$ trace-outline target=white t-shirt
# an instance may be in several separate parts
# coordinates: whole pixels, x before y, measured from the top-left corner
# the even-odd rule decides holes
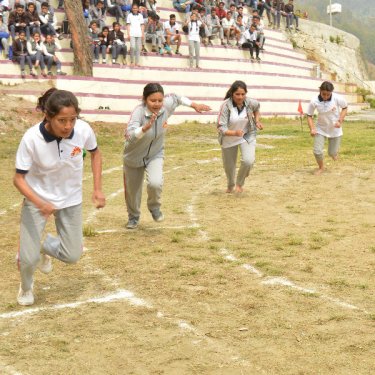
[[[242,130],[246,133],[247,126],[249,121],[247,115],[246,108],[244,108],[239,114],[237,108],[234,108],[231,110],[228,127],[228,130]],[[247,141],[243,137],[237,136],[224,136],[222,143],[222,148],[227,148],[235,146]]]
[[[88,123],[78,119],[69,138],[65,139],[58,139],[47,132],[43,122],[35,125],[26,131],[20,143],[16,156],[16,171],[25,175],[26,182],[37,195],[44,200],[54,205],[57,209],[61,209],[82,203],[83,148],[93,152],[97,147],[97,142],[94,132]]]
[[[200,42],[200,38],[199,33],[200,27],[202,24],[202,22],[198,20],[195,22],[189,22],[188,25],[188,33],[189,31],[188,40],[191,41],[195,41]]]
[[[132,14],[134,13],[129,13],[127,17],[127,19],[126,23],[131,25],[130,26],[130,36],[133,37],[142,37],[142,30],[141,25],[145,24],[144,23],[144,19],[142,15],[138,13],[137,15]]]
[[[317,124],[316,122],[317,133],[329,138],[334,137],[338,137],[343,135],[342,127],[338,128],[334,127],[335,123],[339,120],[340,113],[342,109],[347,108],[348,105],[346,101],[342,96],[332,93],[331,99],[328,101],[323,101],[320,95],[311,100],[308,108],[307,115],[312,117],[316,108],[318,113]]]
[[[169,21],[165,21],[167,22],[164,22],[164,25],[165,35],[167,35],[167,29],[173,34],[177,33],[176,32],[176,30],[180,31],[180,28],[176,21],[175,23],[172,27]]]
[[[222,21],[222,27],[225,29],[232,27],[235,23],[234,19],[231,18],[229,21],[227,18],[223,18]]]

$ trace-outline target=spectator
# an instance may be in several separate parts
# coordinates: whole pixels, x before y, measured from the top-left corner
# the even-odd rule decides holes
[[[294,20],[296,25],[294,30],[299,31],[299,27],[298,29],[299,23],[299,18],[296,14],[295,16],[294,9],[293,0],[289,0],[288,4],[286,4],[284,8],[286,15],[286,28],[289,32],[290,31],[292,26],[293,26],[293,22]]]
[[[254,24],[257,31],[257,37],[259,42],[259,46],[260,50],[264,50],[265,37],[264,34],[264,27],[261,20],[259,16],[254,16],[253,19],[253,26]]]
[[[99,33],[98,26],[96,22],[97,21],[91,21],[89,29],[89,36],[91,40],[92,45],[93,63],[98,63],[99,57],[99,53],[100,49],[99,44],[100,46]]]
[[[36,76],[36,74],[33,70],[31,59],[27,51],[27,45],[26,34],[24,30],[21,30],[18,35],[18,38],[13,40],[12,48],[13,52],[13,60],[14,62],[18,62],[20,64],[21,72],[21,78],[25,78],[26,74],[25,73],[25,64],[27,63],[28,66],[30,71],[30,75],[35,76]]]
[[[96,5],[92,5],[90,10],[90,14],[93,21],[96,21],[97,25],[98,25],[99,31],[105,26],[106,16],[104,8],[104,3],[102,0],[98,0],[97,4]]]
[[[3,19],[3,23],[6,25],[8,25],[8,17],[10,9],[10,5],[8,0],[0,0],[0,14],[2,14]]]
[[[130,67],[139,66],[140,52],[142,41],[144,38],[144,20],[141,14],[139,14],[139,9],[137,5],[133,3],[131,13],[127,17],[127,28],[128,38],[130,42],[130,47],[131,49],[130,54],[131,58],[131,62]]]
[[[102,55],[102,64],[106,64],[106,54],[109,53],[111,48],[109,36],[109,29],[106,25],[99,34],[98,36],[99,40],[99,51]]]
[[[30,57],[32,63],[34,64],[35,68],[41,67],[41,73],[43,77],[47,77],[46,71],[45,70],[45,66],[43,54],[43,44],[41,40],[41,36],[39,32],[35,32],[32,37],[28,42],[27,40],[27,50]]]
[[[36,32],[40,34],[41,33],[40,26],[40,22],[39,15],[37,11],[34,3],[30,2],[27,6],[27,11],[25,12],[26,16],[27,17],[31,35],[34,35]]]
[[[280,29],[281,14],[283,10],[284,6],[284,4],[282,0],[273,0],[272,6],[273,12],[272,11],[273,23],[273,29]]]
[[[50,12],[48,3],[47,2],[43,2],[41,6],[41,12],[39,15],[39,19],[41,23],[40,30],[41,28],[41,33],[44,35],[56,35],[57,33],[56,34],[57,19],[55,14]]]
[[[151,42],[152,46],[152,52],[156,52],[158,51],[157,47],[157,43],[156,24],[153,13],[149,13],[149,15],[147,21],[145,25],[145,41],[147,42]],[[159,53],[163,55],[163,50],[160,45],[159,47]]]
[[[219,5],[216,11],[217,15],[221,21],[222,20],[226,17],[225,3],[222,0],[219,4]]]
[[[112,47],[111,51],[112,55],[112,64],[119,64],[117,61],[118,56],[121,55],[123,56],[123,62],[125,66],[126,64],[127,48],[125,41],[124,33],[121,30],[120,24],[114,21],[113,25],[113,29],[109,34],[110,44],[111,42]]]
[[[61,63],[57,56],[56,55],[56,51],[60,50],[61,48],[60,44],[55,40],[54,35],[50,34],[47,34],[45,40],[43,44],[43,51],[44,61],[46,65],[47,63],[48,76],[52,76],[52,64],[56,65],[57,75],[62,76],[66,75],[66,73],[61,70]]]
[[[86,24],[89,28],[89,26],[92,20],[92,17],[90,11],[91,10],[90,5],[90,1],[88,0],[84,0],[82,1],[83,11],[84,19],[86,23]]]
[[[192,12],[190,21],[185,24],[188,28],[188,32],[189,54],[189,64],[190,68],[193,68],[194,58],[194,53],[195,51],[196,69],[200,69],[199,63],[200,61],[200,29],[203,25],[202,21],[198,20],[196,14]]]
[[[235,4],[231,4],[229,8],[229,9],[232,14],[232,19],[236,22],[238,14],[237,9]]]
[[[213,46],[212,40],[216,37],[214,36],[219,36],[222,45],[225,45],[224,40],[224,35],[223,28],[221,24],[220,20],[216,13],[217,13],[216,8],[212,7],[214,8],[211,8],[211,13],[206,17],[209,39],[208,43]]]
[[[121,7],[118,3],[117,0],[107,0],[107,9],[108,13],[116,18],[116,22],[119,22],[120,18],[124,18]]]
[[[3,16],[4,15],[0,14],[0,47],[3,49],[5,57],[8,58],[9,56],[9,43],[8,41],[10,36],[7,25],[4,23],[3,22]]]
[[[180,27],[176,22],[176,16],[172,13],[169,17],[169,21],[164,22],[164,28],[166,40],[166,44],[170,47],[171,45],[176,44],[176,48],[175,53],[176,55],[180,55],[179,49],[181,44],[181,40]]]
[[[229,43],[230,38],[235,38],[236,40],[236,44],[238,44],[239,39],[240,35],[240,31],[236,29],[234,20],[233,20],[232,16],[231,11],[227,11],[225,19],[222,19],[222,23],[224,35],[227,41],[228,46],[230,42]]]
[[[194,0],[174,0],[173,2],[173,6],[178,12],[189,13],[195,3]]]
[[[238,32],[239,32],[237,36],[237,41],[236,45],[239,47],[240,47],[240,43],[239,42],[242,36],[245,31],[246,28],[245,28],[242,17],[241,15],[238,15],[235,23],[235,27]]]
[[[272,4],[273,0],[265,0],[263,4],[263,6],[266,11],[267,18],[268,20],[268,27],[271,27],[272,25],[271,12],[273,11]]]
[[[260,44],[258,40],[257,35],[256,26],[251,24],[250,28],[245,30],[244,34],[243,34],[240,42],[243,49],[249,49],[250,53],[250,57],[253,62],[254,58],[254,48],[255,50],[256,56],[256,60],[260,61],[259,54],[260,47],[259,49]]]
[[[19,4],[17,4],[15,10],[11,12],[10,13],[8,21],[8,26],[13,40],[15,40],[16,32],[25,31],[26,37],[28,40],[30,37],[30,29],[27,16],[26,15],[23,5]]]
[[[202,8],[198,10],[197,18],[200,22],[201,20],[202,25],[200,28],[200,36],[202,41],[205,46],[209,45],[208,44],[209,31],[207,25],[205,21],[206,16],[205,15],[205,10],[206,9]]]

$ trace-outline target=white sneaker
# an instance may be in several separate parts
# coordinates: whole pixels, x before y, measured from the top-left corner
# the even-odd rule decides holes
[[[38,265],[38,269],[43,273],[45,274],[49,274],[53,269],[53,267],[51,257],[46,254],[41,253],[41,258]]]
[[[33,288],[27,291],[23,291],[21,285],[20,286],[18,294],[17,299],[18,304],[24,306],[28,306],[34,304],[34,301]]]

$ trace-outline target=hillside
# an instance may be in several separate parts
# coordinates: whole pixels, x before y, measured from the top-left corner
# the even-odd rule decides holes
[[[375,46],[373,42],[373,25],[375,18],[375,13],[374,0],[363,0],[359,2],[354,2],[351,0],[339,0],[338,3],[342,4],[342,13],[333,16],[333,26],[357,36],[360,40],[363,54],[366,60],[375,65]],[[329,24],[329,16],[326,12],[327,5],[329,4],[329,0],[298,0],[296,3],[296,9],[306,10],[308,13],[311,20],[327,24]],[[374,74],[370,69],[370,73],[375,78]]]

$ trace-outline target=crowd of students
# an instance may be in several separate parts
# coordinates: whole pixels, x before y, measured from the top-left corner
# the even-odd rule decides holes
[[[130,67],[140,66],[140,55],[148,53],[145,43],[150,43],[152,52],[172,54],[172,47],[175,46],[174,54],[180,55],[181,34],[187,34],[189,50],[189,66],[200,69],[200,45],[212,46],[215,39],[219,39],[222,46],[235,46],[249,51],[251,61],[260,61],[259,52],[264,49],[265,41],[263,15],[266,14],[269,27],[280,29],[280,21],[284,16],[287,31],[293,27],[298,31],[298,18],[294,11],[293,0],[288,0],[286,5],[283,0],[224,0],[174,0],[173,5],[176,11],[185,13],[185,21],[181,24],[176,23],[176,14],[171,14],[168,21],[161,22],[155,0],[115,0],[82,0],[82,9],[92,46],[92,55],[93,63],[107,64],[107,54],[111,56],[112,64],[119,64],[119,57],[125,65],[130,50]],[[5,56],[20,63],[22,77],[25,77],[25,66],[28,65],[31,75],[36,76],[36,69],[40,67],[42,76],[52,75],[51,67],[55,63],[58,75],[64,75],[55,52],[61,48],[57,39],[63,38],[58,32],[55,10],[48,1],[34,0],[0,0],[0,40]],[[107,23],[107,13],[117,19],[110,27]],[[59,0],[58,7],[63,9],[64,1]],[[248,13],[243,12],[248,6]],[[129,49],[126,42],[130,42]]]

